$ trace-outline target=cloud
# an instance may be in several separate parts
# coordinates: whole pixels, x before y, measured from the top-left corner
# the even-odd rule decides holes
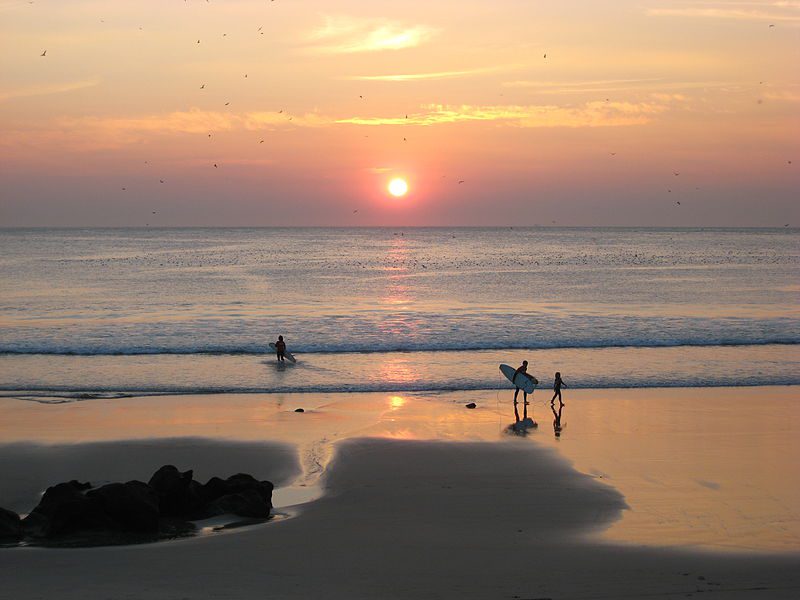
[[[226,131],[241,129],[254,131],[279,126],[297,126],[301,127],[318,126],[328,124],[331,120],[314,113],[295,115],[279,112],[258,111],[239,114],[233,114],[225,112],[207,111],[194,108],[187,111],[176,111],[171,113],[130,117],[89,117],[60,119],[59,125],[68,129],[89,130],[111,134],[160,133],[187,133],[191,134]]]
[[[355,76],[345,77],[349,80],[374,81],[390,81],[397,82],[423,80],[428,80],[454,78],[487,73],[496,72],[501,69],[494,67],[492,68],[483,68],[467,70],[447,71],[424,73],[363,76]]]
[[[406,25],[385,20],[355,18],[343,16],[333,17],[325,17],[325,24],[311,33],[308,38],[310,50],[323,53],[353,53],[395,50],[415,47],[427,41],[436,34],[437,30],[425,25]]]
[[[97,86],[100,80],[84,80],[86,81],[69,82],[54,84],[41,85],[5,90],[0,90],[0,102],[11,99],[16,98],[30,97],[59,94]]]
[[[502,86],[510,88],[521,88],[532,89],[541,94],[566,94],[592,92],[601,92],[622,91],[634,89],[641,89],[641,84],[650,84],[664,81],[659,78],[647,78],[645,79],[620,79],[577,81],[566,82],[562,81],[533,81],[523,80],[504,82]]]
[[[502,122],[522,127],[597,127],[639,125],[647,123],[655,116],[668,110],[668,104],[652,102],[603,102],[597,101],[571,107],[566,107],[551,105],[507,105],[491,106],[434,104],[423,107],[427,112],[409,115],[408,119],[401,117],[357,117],[337,120],[337,123],[372,126],[385,125],[419,125],[426,126],[447,123],[486,121]]]
[[[723,2],[714,2],[696,3],[692,5],[674,6],[667,8],[647,8],[647,14],[654,16],[672,16],[696,18],[710,18],[736,20],[781,22],[788,23],[800,23],[800,2],[787,1],[765,2]]]

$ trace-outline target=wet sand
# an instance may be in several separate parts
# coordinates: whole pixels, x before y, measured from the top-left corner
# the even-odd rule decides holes
[[[14,548],[0,551],[0,561],[14,577],[4,579],[4,592],[15,598],[64,597],[210,598],[214,597],[465,598],[685,597],[698,592],[723,593],[726,598],[791,598],[800,593],[800,550],[797,513],[798,415],[795,388],[575,391],[565,396],[562,437],[554,438],[549,405],[538,397],[530,408],[540,427],[523,438],[503,433],[513,414],[508,401],[484,392],[425,395],[380,394],[196,396],[100,400],[54,405],[0,398],[2,506],[13,496],[17,509],[41,486],[72,477],[124,479],[163,461],[194,469],[202,476],[247,470],[295,490],[320,488],[323,497],[290,510],[292,518],[236,532],[141,546],[79,549]],[[746,528],[733,526],[751,514]],[[478,404],[476,411],[463,408],[470,400]]]

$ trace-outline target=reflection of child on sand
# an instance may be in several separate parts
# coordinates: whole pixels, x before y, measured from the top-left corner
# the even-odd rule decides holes
[[[553,425],[555,437],[560,438],[563,427],[561,421],[564,404],[560,402],[557,413],[553,403],[551,401],[551,409],[553,413],[554,417]]]

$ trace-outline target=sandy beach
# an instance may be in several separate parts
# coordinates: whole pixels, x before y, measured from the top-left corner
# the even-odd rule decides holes
[[[507,435],[510,403],[493,394],[461,392],[431,396],[370,394],[186,396],[89,400],[56,405],[5,398],[0,401],[4,445],[0,454],[0,475],[5,483],[0,504],[21,511],[32,504],[45,486],[72,477],[101,481],[144,478],[164,462],[195,469],[198,479],[244,471],[274,481],[277,520],[250,528],[152,544],[84,549],[7,548],[0,551],[6,577],[4,592],[10,598],[85,597],[188,598],[454,598],[677,598],[704,592],[732,598],[793,598],[800,589],[800,556],[797,482],[789,476],[798,460],[796,393],[790,388],[678,390],[582,390],[569,393],[561,438],[554,438],[549,407],[538,397],[529,408],[540,426],[525,437]],[[753,409],[756,399],[772,409],[762,414]],[[463,407],[476,400],[476,411]]]

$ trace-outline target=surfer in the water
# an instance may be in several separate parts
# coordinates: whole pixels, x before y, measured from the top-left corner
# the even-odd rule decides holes
[[[516,384],[516,377],[521,374],[526,377],[530,378],[530,376],[527,372],[528,361],[524,360],[521,366],[516,369],[514,375],[513,380]],[[516,386],[515,392],[514,397],[514,404],[517,404],[518,400],[517,400],[520,387]],[[527,404],[527,392],[523,390],[523,399],[525,404]]]
[[[551,405],[554,404],[555,399],[558,397],[560,405],[564,405],[561,396],[561,389],[562,385],[566,387],[566,385],[562,380],[560,372],[556,372],[554,382],[553,388],[554,392],[553,396],[551,400]]]
[[[284,356],[286,349],[286,345],[283,339],[283,335],[279,335],[277,341],[275,345],[276,354],[278,362],[284,362]]]

